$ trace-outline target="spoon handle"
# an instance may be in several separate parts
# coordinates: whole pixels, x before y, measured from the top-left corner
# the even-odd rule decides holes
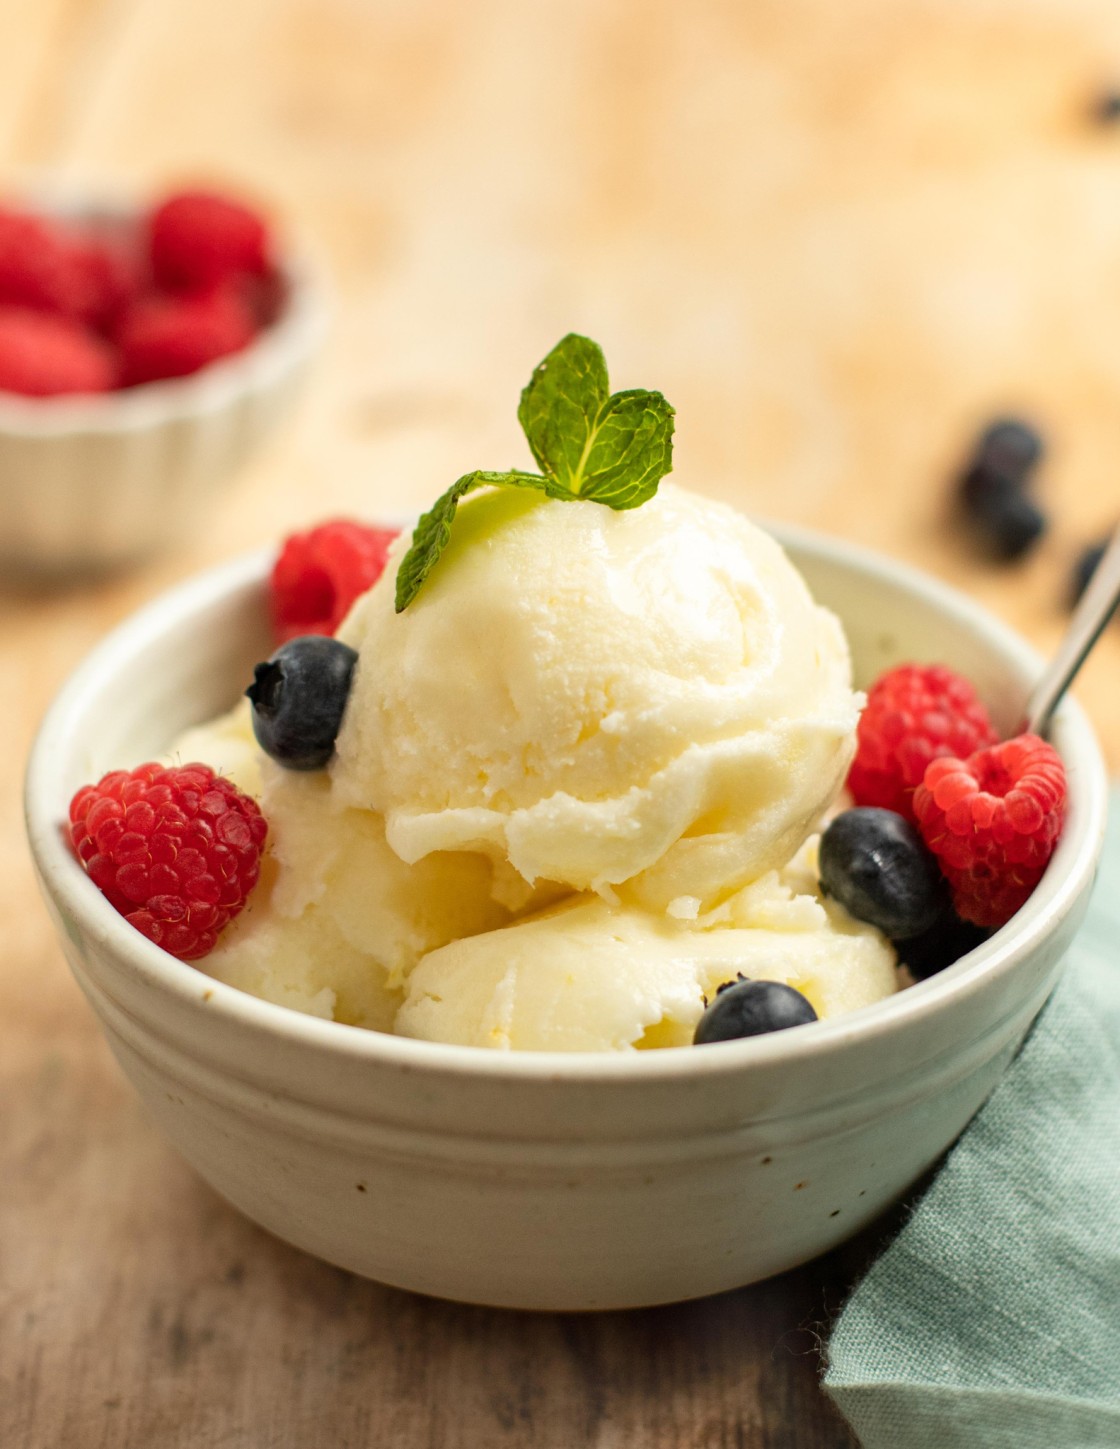
[[[1068,628],[1055,655],[1033,689],[1027,701],[1024,729],[1039,735],[1045,735],[1055,709],[1120,603],[1120,528],[1118,526],[1075,611]]]

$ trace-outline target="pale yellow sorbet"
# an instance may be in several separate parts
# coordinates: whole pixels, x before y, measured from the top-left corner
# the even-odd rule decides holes
[[[823,901],[815,891],[815,837],[802,857],[784,872],[772,872],[738,892],[714,912],[692,921],[611,905],[593,896],[580,896],[503,929],[452,943],[429,954],[411,974],[395,1026],[398,1034],[489,1048],[566,1051],[614,1051],[689,1044],[705,1005],[722,983],[744,976],[788,983],[806,996],[821,1018],[839,1015],[872,1003],[896,990],[895,955],[876,930],[855,921],[836,903]]]
[[[178,737],[167,761],[176,764],[203,763],[230,780],[239,790],[259,801],[262,790],[262,768],[269,762],[258,745],[252,729],[250,703],[244,698],[227,714],[188,730]]]
[[[658,911],[683,894],[708,904],[791,859],[840,787],[852,755],[858,708],[846,642],[836,617],[818,606],[776,542],[733,509],[665,484],[653,501],[627,512],[512,490],[486,492],[462,505],[447,550],[413,605],[397,616],[391,583],[403,539],[383,582],[358,601],[339,634],[361,654],[330,774],[339,800],[383,814],[389,843],[401,858],[414,863],[437,851],[481,851],[507,864],[528,883],[543,880],[607,894],[625,883],[627,899]]]
[[[413,605],[400,616],[392,608],[398,548],[382,580],[356,604],[340,633],[360,653],[333,763],[324,772],[290,772],[266,757],[254,741],[248,704],[179,738],[170,757],[208,762],[257,799],[270,826],[261,882],[200,968],[226,983],[299,1011],[412,1037],[498,1049],[621,1051],[688,1044],[707,997],[738,974],[795,985],[824,1018],[857,1009],[897,989],[894,955],[885,939],[818,894],[814,829],[839,790],[851,755],[860,699],[852,690],[847,646],[836,618],[817,605],[777,544],[734,511],[665,485],[655,500],[629,513],[510,492],[484,494],[463,506],[448,549]]]
[[[493,866],[484,856],[436,854],[412,867],[402,862],[386,844],[382,819],[371,812],[343,808],[333,799],[328,774],[287,772],[262,753],[253,738],[247,702],[232,712],[179,738],[170,758],[198,760],[230,774],[239,787],[257,798],[270,827],[260,881],[243,912],[224,930],[214,951],[197,964],[210,975],[258,996],[314,1014],[391,1031],[404,976],[427,951],[477,931],[490,930],[509,921],[511,913],[493,899]]]

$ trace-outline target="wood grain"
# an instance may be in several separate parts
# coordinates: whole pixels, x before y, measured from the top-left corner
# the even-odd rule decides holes
[[[966,589],[1048,648],[1062,629],[1065,576],[1080,545],[1120,514],[1120,135],[1086,119],[1095,90],[1120,75],[1120,12],[1111,0],[700,0],[687,6],[665,0],[375,0],[42,0],[0,0],[0,159],[11,187],[47,171],[79,183],[148,189],[179,178],[212,177],[259,194],[329,267],[336,295],[334,333],[294,426],[233,487],[209,529],[132,575],[56,592],[0,589],[3,1008],[0,1019],[0,1445],[32,1449],[339,1445],[831,1449],[853,1442],[817,1392],[814,1339],[868,1244],[756,1288],[680,1308],[598,1317],[526,1317],[432,1303],[350,1278],[276,1243],[235,1215],[174,1158],[142,1117],[65,971],[35,893],[19,826],[19,776],[36,720],[61,680],[106,628],[171,581],[325,512],[396,512],[428,501],[465,468],[523,461],[514,415],[518,387],[552,342],[573,326],[602,340],[619,386],[660,386],[678,407],[678,480],[762,514],[816,525],[907,557]],[[945,517],[948,480],[975,425],[995,408],[1025,409],[1043,421],[1053,446],[1040,482],[1055,527],[1027,565],[999,571],[974,558]],[[1120,762],[1120,631],[1112,631],[1080,686],[1114,766]]]

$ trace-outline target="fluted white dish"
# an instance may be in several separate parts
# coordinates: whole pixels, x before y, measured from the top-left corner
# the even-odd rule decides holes
[[[208,365],[195,374],[99,395],[27,398],[0,391],[0,571],[5,576],[59,577],[114,568],[163,550],[185,531],[202,525],[213,503],[262,440],[289,414],[326,325],[322,289],[306,260],[282,256],[278,268],[282,300],[277,315],[243,351]],[[89,203],[52,191],[31,200],[32,209],[108,229],[125,224],[136,212],[125,204]]]
[[[982,947],[934,978],[852,1015],[742,1042],[622,1055],[501,1053],[398,1038],[317,1019],[247,996],[166,955],[124,923],[74,862],[62,837],[68,799],[80,784],[162,750],[179,731],[228,707],[269,647],[264,605],[266,555],[237,561],[165,595],[113,633],[76,672],[46,715],[28,767],[26,795],[30,847],[63,948],[119,1062],[169,1140],[229,1202],[284,1239],[355,1272],[410,1289],[472,1302],[540,1309],[615,1308],[685,1299],[742,1285],[806,1261],[864,1227],[936,1160],[984,1102],[1054,985],[1086,906],[1100,850],[1106,809],[1106,775],[1092,730],[1075,702],[1062,704],[1051,736],[1069,770],[1069,823],[1044,879],[1016,918]],[[901,659],[945,660],[975,680],[1003,728],[1011,730],[1041,660],[1019,637],[969,600],[909,568],[833,540],[780,530],[815,594],[845,620],[861,683]]]

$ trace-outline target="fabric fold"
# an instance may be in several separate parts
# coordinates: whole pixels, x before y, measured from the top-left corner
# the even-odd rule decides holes
[[[867,1449],[1116,1449],[1120,1441],[1120,826],[1116,796],[1097,892],[1065,975],[1005,1078],[964,1135],[896,1238],[852,1293],[830,1336],[824,1387]]]

